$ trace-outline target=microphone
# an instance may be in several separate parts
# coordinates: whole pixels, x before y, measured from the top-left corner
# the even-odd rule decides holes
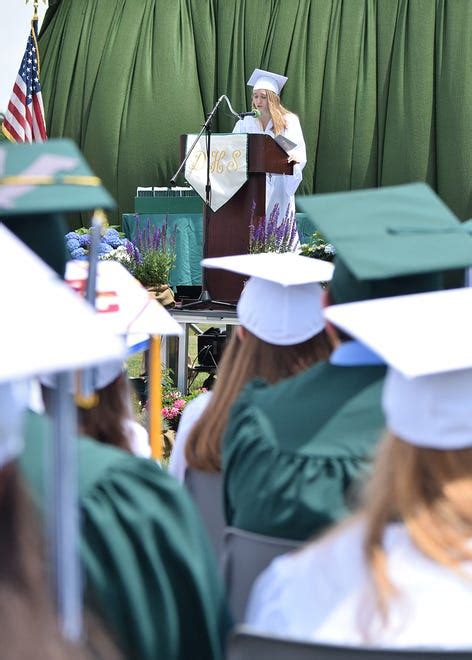
[[[260,118],[261,116],[261,114],[260,110],[256,109],[253,110],[248,112],[238,113],[240,118],[242,119],[245,117],[249,117]]]

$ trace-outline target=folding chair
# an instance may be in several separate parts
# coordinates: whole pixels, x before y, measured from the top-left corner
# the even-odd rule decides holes
[[[301,541],[296,541],[266,536],[227,526],[224,533],[223,548],[223,572],[231,612],[236,623],[243,622],[246,607],[252,585],[257,577],[269,564],[274,558],[295,549],[301,545]]]
[[[222,554],[223,538],[225,526],[225,521],[223,512],[222,493],[222,477],[221,473],[213,473],[187,468],[185,475],[185,484],[190,492],[195,503],[200,512],[204,525],[214,549],[217,559],[220,560]]]
[[[285,638],[273,637],[257,633],[248,627],[243,626],[236,629],[229,641],[227,660],[470,660],[472,656],[472,649],[461,651],[435,650],[398,650],[335,646],[291,640]]]

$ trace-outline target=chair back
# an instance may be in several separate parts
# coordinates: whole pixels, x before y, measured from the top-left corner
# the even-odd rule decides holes
[[[185,483],[201,515],[205,527],[215,552],[216,556],[219,562],[222,554],[223,538],[225,526],[225,521],[223,512],[222,491],[222,477],[221,473],[216,473],[206,472],[188,467],[185,474]]]
[[[274,558],[297,548],[301,545],[301,541],[297,541],[266,536],[231,527],[227,527],[224,534],[223,549],[223,572],[230,609],[236,624],[243,621],[250,592],[253,584],[258,575],[267,567]]]
[[[247,627],[238,627],[229,641],[227,660],[470,660],[472,656],[472,650],[457,651],[441,650],[399,650],[333,646],[329,645],[297,641],[282,638],[272,637],[256,633]]]

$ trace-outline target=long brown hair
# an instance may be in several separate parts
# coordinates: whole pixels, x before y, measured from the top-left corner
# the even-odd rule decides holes
[[[62,660],[66,657],[75,660],[90,657],[85,648],[72,645],[63,639],[60,633],[47,581],[40,529],[33,512],[31,504],[14,463],[10,463],[0,470],[0,628],[2,632],[2,644],[8,657],[13,658],[26,658],[43,657],[49,660]],[[98,657],[117,658],[118,656],[112,645],[101,632],[100,639],[101,650]]]
[[[130,431],[127,425],[128,421],[134,419],[131,402],[132,396],[127,376],[123,372],[113,381],[98,391],[98,404],[90,409],[77,407],[77,414],[78,427],[81,433],[103,443],[115,446],[127,451],[131,451],[130,439]],[[53,390],[49,387],[42,385],[43,398],[47,412],[52,411],[52,402]]]
[[[81,432],[105,444],[110,444],[131,452],[130,439],[130,431],[127,424],[133,417],[131,393],[129,383],[126,375],[122,373],[113,381],[99,391],[99,404],[89,409],[78,408],[78,424]]]
[[[230,408],[245,384],[255,378],[261,378],[271,384],[307,368],[316,362],[328,358],[332,348],[324,330],[306,341],[295,345],[285,346],[277,346],[266,342],[245,330],[246,335],[242,341],[235,331],[224,351],[212,397],[204,413],[192,428],[187,441],[185,453],[188,465],[201,470],[212,472],[219,472],[221,468],[220,443],[227,424]]]
[[[389,601],[398,592],[387,571],[387,560],[382,542],[386,525],[393,521],[400,521],[404,523],[413,542],[422,553],[436,562],[459,572],[461,562],[472,559],[472,551],[469,545],[472,534],[472,448],[457,450],[441,450],[415,447],[389,432],[384,441],[380,443],[372,477],[367,489],[365,506],[366,528],[364,551],[373,581],[378,609],[384,622],[387,620]]]

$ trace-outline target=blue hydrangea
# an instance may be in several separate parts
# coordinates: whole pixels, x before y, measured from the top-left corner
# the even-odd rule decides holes
[[[99,255],[107,254],[113,251],[113,250],[112,246],[106,243],[102,242],[101,242],[99,246]]]
[[[66,242],[66,246],[70,253],[74,250],[79,248],[80,246],[80,242],[78,238],[79,237],[75,238],[69,238]]]
[[[85,250],[81,247],[78,247],[71,252],[71,257],[74,259],[81,259],[86,258],[86,254]]]
[[[73,232],[69,232],[65,235],[65,239],[66,243],[69,239],[71,239],[79,240],[79,234],[75,233],[77,232],[71,231]]]
[[[118,248],[122,243],[121,239],[117,230],[110,227],[105,233],[103,237],[104,241],[113,248]]]
[[[89,233],[80,235],[79,242],[81,247],[86,248],[90,247],[91,237]]]
[[[108,228],[105,233],[104,236],[105,237],[110,237],[114,236],[119,237],[119,232],[114,228]]]

